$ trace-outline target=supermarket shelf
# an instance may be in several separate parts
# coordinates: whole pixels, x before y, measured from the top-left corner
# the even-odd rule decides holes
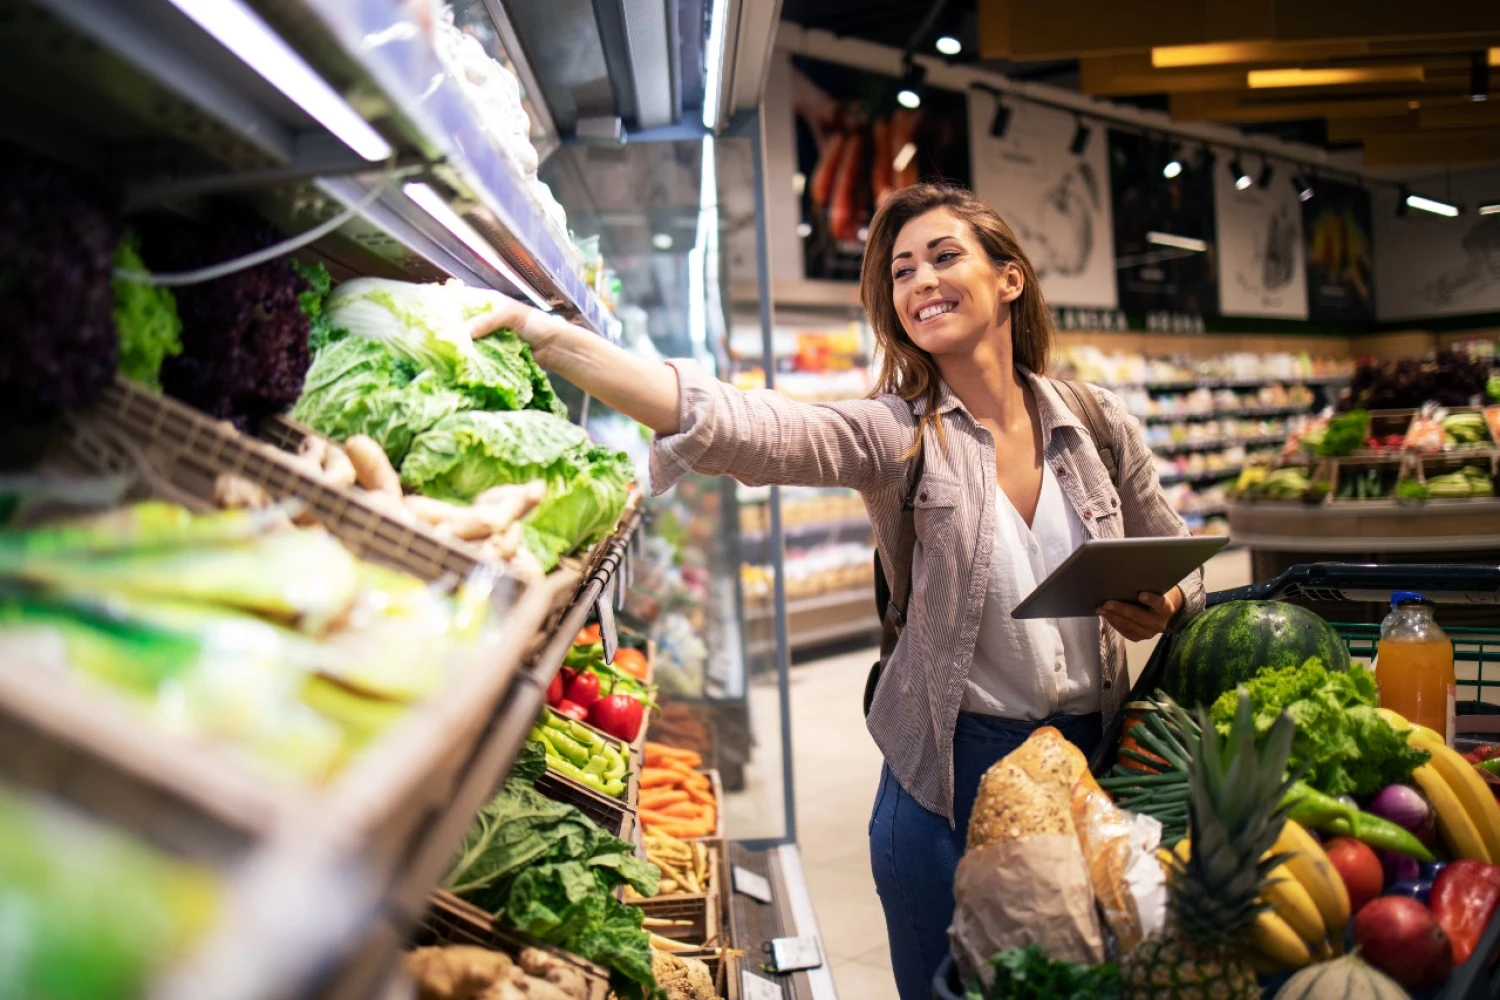
[[[1197,413],[1136,415],[1145,424],[1162,424],[1199,422],[1221,419],[1249,419],[1287,417],[1307,414],[1310,407],[1305,406],[1269,407],[1246,407]]]
[[[1183,512],[1178,512],[1185,520],[1204,519],[1215,517],[1225,516],[1228,510],[1227,505],[1219,505],[1201,508],[1193,511]]]
[[[788,616],[803,613],[819,611],[861,602],[868,603],[873,607],[873,587],[864,587],[786,601],[786,612]],[[745,612],[745,619],[750,620],[772,617],[771,609],[757,609]]]
[[[1219,451],[1238,446],[1248,448],[1279,446],[1286,440],[1286,435],[1264,435],[1266,436],[1243,438],[1228,438],[1206,441],[1151,444],[1151,448],[1156,454],[1170,455],[1195,452]]]
[[[1237,477],[1242,470],[1240,466],[1193,475],[1175,474],[1162,476],[1160,482],[1163,487],[1185,483],[1193,485],[1214,483]]]
[[[1342,384],[1349,381],[1349,376],[1321,376],[1311,377],[1277,378],[1273,377],[1241,379],[1210,377],[1201,377],[1189,379],[1134,382],[1102,382],[1098,384],[1102,387],[1117,391],[1128,390],[1144,390],[1150,392],[1188,391],[1197,388],[1215,388],[1246,389],[1272,385],[1291,385],[1324,386]]]
[[[538,298],[610,337],[619,326],[571,267],[561,240],[469,113],[455,82],[444,73],[427,35],[414,26],[398,0],[252,0],[259,15],[337,92],[348,97],[377,135],[362,158],[176,8],[158,0],[4,0],[7,29],[0,37],[0,84],[10,94],[46,91],[62,95],[48,109],[17,117],[12,134],[29,145],[84,164],[113,161],[129,205],[139,208],[205,195],[233,193],[253,201],[288,232],[306,231],[359,204],[359,214],[315,245],[326,257],[358,273],[381,273],[425,281],[452,276],[471,284]],[[474,248],[405,192],[407,182],[421,182],[491,245]],[[125,148],[150,155],[120,157]]]
[[[833,521],[811,522],[783,527],[783,535],[785,539],[803,539],[820,536],[840,536],[844,534],[859,532],[862,536],[867,535],[871,529],[871,524],[867,516]],[[755,530],[742,533],[742,542],[748,545],[766,543],[770,538],[770,532],[763,530]]]

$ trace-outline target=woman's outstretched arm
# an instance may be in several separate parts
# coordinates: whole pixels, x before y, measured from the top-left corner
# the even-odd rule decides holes
[[[617,411],[631,417],[661,435],[676,434],[680,428],[678,375],[670,365],[642,358],[590,332],[498,293],[495,307],[477,317],[471,324],[470,335],[476,339],[502,328],[509,328],[530,345],[539,366],[554,372]]]

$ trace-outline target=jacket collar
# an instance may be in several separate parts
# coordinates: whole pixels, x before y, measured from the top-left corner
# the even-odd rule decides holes
[[[1084,426],[1061,397],[1049,378],[1038,375],[1026,368],[1018,368],[1028,380],[1037,404],[1038,414],[1042,424],[1044,448],[1050,446],[1053,430],[1058,427],[1071,427],[1084,430]],[[953,410],[968,411],[946,382],[941,382],[937,411],[940,415]],[[913,413],[920,419],[928,411],[925,397],[912,402]]]

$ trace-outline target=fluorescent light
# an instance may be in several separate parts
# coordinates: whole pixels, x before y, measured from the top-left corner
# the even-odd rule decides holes
[[[1174,179],[1182,173],[1183,167],[1182,163],[1177,159],[1173,159],[1163,166],[1163,176],[1168,179]]]
[[[414,203],[423,209],[531,300],[539,309],[551,312],[552,305],[531,288],[529,284],[500,257],[492,245],[446,204],[438,193],[424,182],[409,182],[402,186],[403,193]]]
[[[935,43],[936,49],[942,54],[948,56],[957,56],[962,50],[961,42],[956,38],[949,36],[942,36],[937,39]]]
[[[1417,195],[1408,194],[1404,202],[1410,207],[1446,217],[1456,217],[1460,211],[1457,206]]]
[[[1500,214],[1500,203],[1481,204],[1477,210],[1477,214],[1482,215],[1493,215]]]
[[[798,223],[795,230],[798,237],[805,239],[811,236],[813,230],[811,224],[805,221]]]
[[[1152,244],[1171,247],[1196,252],[1206,252],[1208,248],[1207,242],[1201,239],[1160,232],[1152,231],[1146,234],[1147,241]]]
[[[239,0],[170,0],[176,7],[364,159],[380,162],[392,156],[392,147],[277,34]]]
[[[917,152],[917,148],[913,142],[908,141],[900,149],[893,160],[893,169],[898,172],[905,170],[912,160]]]
[[[723,77],[725,24],[730,0],[712,0],[709,34],[706,53],[706,65],[704,99],[702,120],[705,127],[712,131],[718,127],[718,108]]]
[[[1241,174],[1235,181],[1234,185],[1236,190],[1243,191],[1252,186],[1253,182],[1252,178],[1247,174]]]
[[[673,238],[670,234],[662,232],[654,234],[651,238],[652,245],[657,249],[663,251],[670,250],[674,243]]]
[[[913,89],[904,87],[898,92],[897,101],[902,107],[913,110],[919,108],[921,104],[921,98],[919,93]]]
[[[1425,71],[1422,65],[1352,68],[1303,69],[1297,68],[1252,70],[1247,73],[1247,85],[1253,89],[1346,85],[1374,83],[1425,82]]]

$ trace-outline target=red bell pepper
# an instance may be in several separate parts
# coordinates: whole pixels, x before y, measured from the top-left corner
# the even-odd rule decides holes
[[[548,686],[546,694],[546,703],[550,706],[555,706],[563,700],[565,689],[565,680],[563,676],[564,671],[560,670],[553,677]]]
[[[1468,960],[1500,904],[1500,866],[1472,860],[1459,860],[1451,863],[1440,873],[1433,886],[1429,905],[1438,921],[1450,939],[1453,952],[1453,964],[1457,966]]]
[[[624,742],[634,741],[639,732],[644,712],[644,705],[636,699],[624,694],[612,694],[596,700],[589,710],[587,723]]]
[[[570,719],[581,722],[587,722],[589,718],[589,710],[574,702],[565,698],[553,707],[554,711]]]
[[[565,694],[566,699],[586,708],[598,700],[600,693],[600,684],[599,677],[590,671],[585,670],[577,673],[567,686]]]

